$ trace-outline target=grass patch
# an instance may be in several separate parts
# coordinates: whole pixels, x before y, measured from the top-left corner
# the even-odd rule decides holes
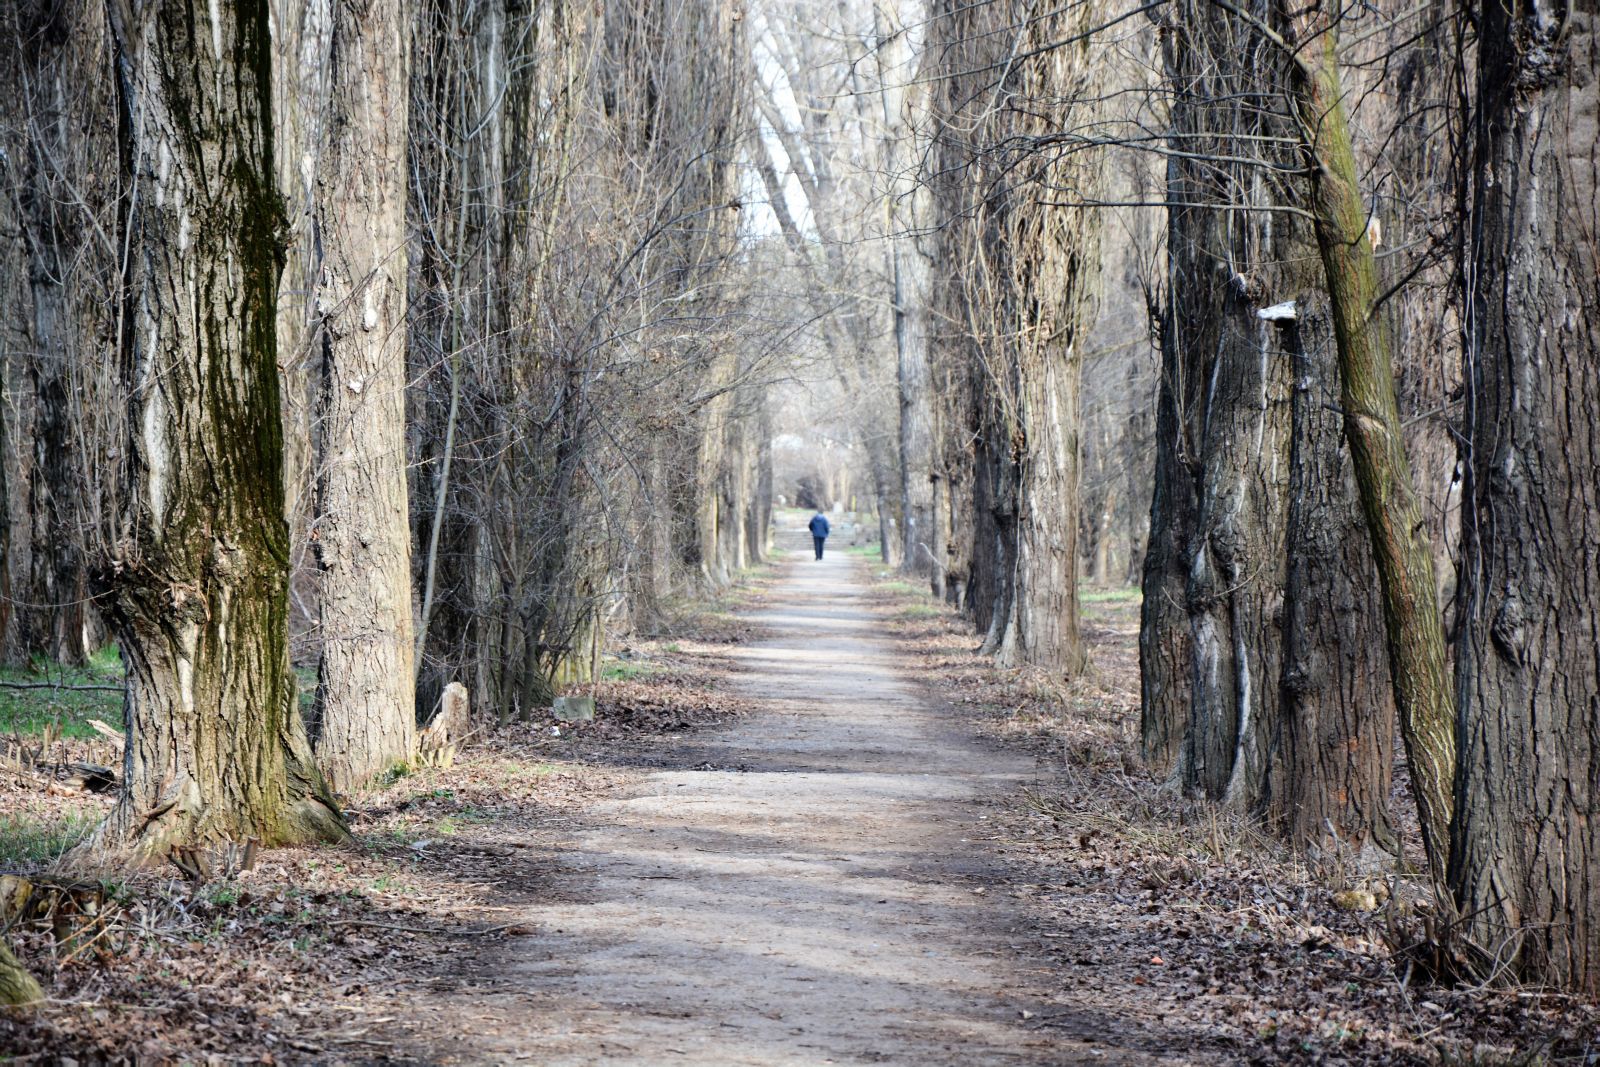
[[[620,681],[631,680],[648,675],[659,669],[656,664],[627,661],[619,661],[605,664],[602,668],[602,680],[613,681]]]
[[[877,584],[877,588],[883,592],[895,596],[918,597],[926,598],[930,595],[925,587],[902,580],[891,580]]]
[[[53,687],[34,689],[0,688],[0,733],[39,734],[52,724],[56,724],[62,736],[70,738],[90,738],[98,736],[88,724],[89,719],[99,719],[115,726],[121,723],[122,695],[120,691],[75,689],[69,687],[93,685],[121,687],[126,673],[116,646],[108,646],[93,654],[85,665],[71,668],[36,657],[26,668],[0,668],[0,680]]]
[[[1139,588],[1132,586],[1118,589],[1099,589],[1091,590],[1079,588],[1079,600],[1081,604],[1097,604],[1108,603],[1112,604],[1137,603],[1141,598],[1141,592]]]
[[[926,619],[938,616],[942,613],[939,608],[930,603],[914,603],[904,607],[897,613],[899,618],[910,620],[917,619]]]
[[[58,816],[37,816],[21,815],[0,817],[0,866],[39,866],[51,864],[88,835],[97,825],[98,815],[86,813],[68,813]]]
[[[318,681],[318,672],[315,666],[297,666],[293,668],[297,685],[298,705],[303,717],[309,717],[313,709]]]

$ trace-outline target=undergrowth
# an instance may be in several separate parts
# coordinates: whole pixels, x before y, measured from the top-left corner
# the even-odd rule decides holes
[[[118,649],[113,645],[97,650],[83,666],[67,666],[37,656],[25,667],[0,667],[0,680],[39,688],[0,687],[0,734],[35,735],[53,726],[61,736],[83,739],[98,736],[88,721],[96,718],[114,725],[121,721],[123,666]],[[85,686],[106,686],[110,689],[73,688]]]

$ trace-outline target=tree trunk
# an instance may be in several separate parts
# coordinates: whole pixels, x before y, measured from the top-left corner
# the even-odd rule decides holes
[[[1098,17],[1095,4],[1034,17],[1015,4],[948,5],[934,14],[927,53],[932,59],[934,139],[927,154],[941,265],[932,298],[947,337],[940,360],[966,361],[965,374],[942,372],[946,385],[965,379],[966,397],[944,401],[945,478],[971,447],[970,565],[965,592],[974,622],[986,635],[981,649],[1007,665],[1031,664],[1059,674],[1075,674],[1085,663],[1077,616],[1080,361],[1097,288],[1099,215],[1090,205],[1066,212],[1051,201],[1068,188],[1092,201],[1099,182],[1097,152],[1039,153],[1034,140],[1094,120],[1095,97],[1089,88],[1094,60],[1081,31]],[[963,511],[953,484],[947,486],[951,512]],[[954,532],[965,534],[962,521],[952,515]],[[999,86],[991,85],[994,70],[1003,70]]]
[[[1293,218],[1275,210],[1286,200],[1284,171],[1293,164],[1289,120],[1269,105],[1281,92],[1287,57],[1261,45],[1250,20],[1202,0],[1181,0],[1171,8],[1163,41],[1165,76],[1174,94],[1168,172],[1168,301],[1163,323],[1158,463],[1141,635],[1145,748],[1159,764],[1181,725],[1178,776],[1185,790],[1254,810],[1263,798],[1279,704],[1280,626],[1288,460],[1290,366],[1277,338],[1255,312],[1302,287],[1294,279],[1315,263]],[[1198,144],[1208,157],[1191,158]]]
[[[39,654],[61,663],[83,663],[103,637],[102,625],[89,599],[86,551],[97,497],[92,456],[100,425],[112,421],[90,408],[94,391],[86,387],[110,331],[107,291],[114,261],[95,211],[114,198],[115,127],[108,73],[109,49],[101,4],[71,2],[19,4],[15,26],[16,66],[27,84],[14,89],[23,139],[14,147],[23,168],[18,180],[19,225],[28,253],[29,299],[14,306],[31,310],[30,344],[25,357],[26,385],[19,381],[11,404],[20,440],[28,440],[33,455],[18,465],[15,492],[25,493],[30,528],[14,541],[9,556],[10,595],[16,599],[14,659]]]
[[[1600,268],[1594,243],[1600,224],[1596,121],[1600,106],[1600,32],[1594,7],[1520,0],[1482,8],[1469,287],[1468,390],[1457,684],[1463,732],[1449,882],[1490,975],[1501,965],[1520,981],[1600,994],[1600,822],[1595,819],[1600,711],[1600,587],[1595,578],[1600,539],[1600,350]]]
[[[908,261],[918,256],[908,241],[891,236],[890,260],[892,265],[898,401],[899,457],[903,511],[901,566],[907,573],[924,574],[933,569],[930,543],[933,506],[929,464],[933,445],[929,422],[928,371],[922,295],[913,296],[921,271]]]
[[[329,140],[322,154],[317,212],[323,258],[318,298],[324,348],[319,407],[321,448],[316,522],[322,647],[317,698],[320,727],[317,755],[334,789],[351,790],[412,755],[415,744],[411,573],[405,457],[406,182],[407,36],[409,25],[403,0],[336,0],[333,11]]]
[[[1256,319],[1255,309],[1230,290],[1221,298],[1219,342],[1203,379],[1208,383],[1195,437],[1201,444],[1195,527],[1189,547],[1186,599],[1193,654],[1190,711],[1181,762],[1185,788],[1250,811],[1261,801],[1267,784],[1270,744],[1278,725],[1281,661],[1280,617],[1284,574],[1288,473],[1290,362],[1273,330]]]
[[[319,264],[315,214],[316,184],[328,106],[330,0],[269,0],[273,41],[273,134],[277,184],[289,223],[286,235],[286,267],[280,279],[276,320],[285,447],[285,513],[290,529],[291,563],[291,655],[304,656],[298,638],[319,628],[315,567],[308,535],[313,505],[315,376],[310,370],[321,361],[315,309]]]
[[[1310,208],[1326,277],[1338,352],[1345,430],[1380,581],[1395,697],[1427,851],[1436,881],[1442,881],[1446,860],[1456,751],[1455,709],[1433,565],[1432,546],[1413,481],[1397,405],[1387,320],[1379,306],[1375,262],[1342,100],[1336,34],[1325,9],[1300,9],[1295,30],[1298,39],[1310,43],[1296,58],[1292,71],[1310,179]]]
[[[1015,372],[1016,424],[1001,438],[1009,453],[991,460],[1008,483],[1007,504],[1000,515],[999,544],[1004,546],[1000,564],[1007,572],[1000,583],[1004,594],[991,627],[994,655],[1001,666],[1043,666],[1072,677],[1085,665],[1085,651],[1079,634],[1076,580],[1078,562],[1077,363],[1069,348],[1065,353],[1037,352],[1037,363],[1019,356]]]
[[[343,836],[344,824],[307,744],[288,658],[287,530],[283,515],[283,465],[274,305],[282,262],[280,199],[275,191],[270,130],[270,52],[265,5],[244,1],[200,6],[193,0],[156,0],[138,5],[111,4],[128,164],[141,192],[124,205],[129,257],[124,283],[121,356],[131,405],[122,538],[106,563],[113,624],[127,664],[125,794],[79,856],[157,862],[177,843],[258,838],[268,845]]]
[[[1323,302],[1300,300],[1297,319],[1281,323],[1294,364],[1286,571],[1284,586],[1281,731],[1271,793],[1272,819],[1291,842],[1319,861],[1370,870],[1391,864],[1399,846],[1386,814],[1394,752],[1395,721],[1386,650],[1376,620],[1382,611],[1375,570],[1360,513],[1340,416],[1326,401],[1338,386],[1330,323]]]
[[[870,429],[865,443],[869,459],[870,472],[873,482],[873,497],[880,542],[880,556],[885,566],[892,567],[899,563],[898,546],[895,539],[893,516],[894,501],[899,490],[893,470],[894,463],[887,438],[878,429]]]
[[[27,124],[21,57],[8,49],[0,66],[0,386],[8,396],[26,396],[28,391],[23,384],[33,352],[28,259],[23,193],[27,183],[25,132]],[[25,613],[14,610],[18,584],[28,570],[27,547],[32,524],[27,493],[22,491],[31,459],[31,436],[25,425],[32,413],[25,404],[0,408],[0,659],[9,664],[25,663],[30,653]],[[0,13],[0,31],[19,52],[26,45],[16,7]]]
[[[1196,492],[1186,434],[1186,414],[1199,406],[1181,344],[1171,335],[1175,327],[1170,307],[1163,330],[1155,432],[1154,481],[1150,513],[1150,531],[1143,570],[1139,643],[1141,690],[1141,753],[1152,770],[1163,776],[1175,766],[1188,724],[1194,650],[1186,611],[1187,551],[1196,519]]]

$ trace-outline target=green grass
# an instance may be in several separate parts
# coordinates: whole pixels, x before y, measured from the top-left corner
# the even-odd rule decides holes
[[[98,816],[85,813],[69,813],[64,815],[49,817],[21,815],[0,818],[0,866],[39,865],[52,863],[91,832],[97,824]]]
[[[316,667],[298,666],[293,668],[298,688],[299,708],[303,716],[308,717],[312,711],[314,705],[318,680],[318,673]]]
[[[892,580],[879,584],[877,588],[882,591],[895,596],[928,597],[930,595],[926,587],[901,580]]]
[[[1107,589],[1091,590],[1079,588],[1079,599],[1082,604],[1118,603],[1137,603],[1141,597],[1141,591],[1136,587],[1126,587],[1119,589]]]
[[[865,543],[845,546],[842,550],[845,554],[856,558],[882,560],[882,554],[880,546],[875,543]]]
[[[117,727],[121,721],[122,695],[119,691],[70,689],[65,687],[89,685],[121,686],[124,676],[124,668],[116,646],[108,646],[92,654],[88,663],[80,667],[67,667],[37,658],[25,668],[0,668],[0,680],[33,684],[47,683],[64,688],[21,689],[0,688],[0,733],[38,734],[55,723],[64,737],[85,738],[99,736],[88,724],[89,719],[99,719]]]
[[[902,608],[898,613],[898,617],[905,619],[925,619],[935,617],[941,614],[940,609],[929,603],[913,603]]]
[[[648,675],[659,669],[656,664],[625,661],[619,661],[605,664],[602,668],[602,679],[609,681],[620,681],[631,680]]]

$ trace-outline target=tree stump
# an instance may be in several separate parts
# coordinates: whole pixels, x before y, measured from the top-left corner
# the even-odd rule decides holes
[[[452,755],[471,733],[470,712],[470,699],[467,689],[459,682],[451,682],[444,689],[440,702],[440,710],[418,734],[418,754],[427,757],[448,753]]]
[[[595,702],[593,696],[563,696],[554,698],[552,711],[555,718],[562,721],[592,721],[595,716]]]

